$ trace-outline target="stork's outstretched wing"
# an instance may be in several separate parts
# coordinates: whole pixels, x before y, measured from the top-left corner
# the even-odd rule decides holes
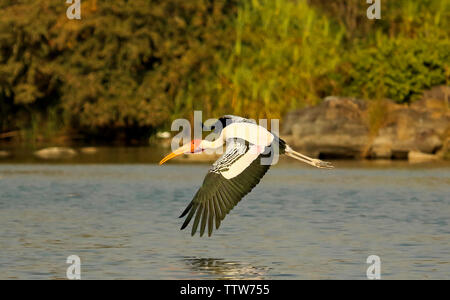
[[[214,222],[217,230],[221,222],[237,203],[258,184],[269,168],[270,164],[261,164],[261,159],[265,157],[269,160],[271,147],[260,149],[254,145],[239,139],[233,139],[233,142],[229,144],[225,152],[212,166],[205,178],[202,187],[198,190],[193,199],[179,218],[187,216],[181,228],[184,229],[195,215],[191,233],[194,236],[200,223],[200,236],[203,236],[206,228],[206,224],[208,224],[208,235],[211,236],[213,230]]]

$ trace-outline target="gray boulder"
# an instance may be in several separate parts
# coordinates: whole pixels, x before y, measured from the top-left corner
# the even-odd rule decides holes
[[[396,104],[389,100],[381,102],[383,109],[378,114],[378,125],[374,126],[371,121],[371,112],[366,101],[351,98],[333,97],[327,97],[320,105],[288,113],[284,120],[281,136],[291,145],[299,150],[316,157],[352,158],[367,157],[383,159],[396,158],[408,159],[409,152],[429,154],[436,154],[441,157],[448,157],[450,129],[449,87],[444,86],[435,88],[424,94],[423,98],[409,106]]]
[[[369,130],[367,125],[364,120],[363,112],[366,108],[365,101],[349,98],[327,97],[322,103],[317,106],[308,108],[301,110],[288,113],[285,119],[281,133],[288,143],[300,151],[316,157],[334,157],[351,158],[360,157],[369,141]]]

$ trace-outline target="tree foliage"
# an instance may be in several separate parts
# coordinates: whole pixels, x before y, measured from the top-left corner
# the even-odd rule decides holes
[[[382,2],[382,20],[368,20],[365,16],[368,5],[358,0],[276,0],[249,0],[241,1],[207,0],[192,1],[176,0],[117,0],[111,1],[81,0],[82,20],[69,20],[66,16],[67,5],[64,1],[32,0],[3,0],[0,4],[0,132],[17,129],[32,132],[31,139],[47,130],[49,136],[70,132],[109,138],[124,136],[128,138],[142,138],[159,128],[166,128],[175,117],[192,117],[193,109],[201,109],[207,118],[226,113],[232,113],[254,118],[265,117],[280,117],[289,110],[318,103],[322,97],[331,94],[351,95],[369,98],[391,98],[398,102],[410,102],[426,88],[449,82],[449,1],[433,0],[387,0]]]
[[[227,37],[221,37],[219,27],[233,8],[233,4],[223,1],[186,1],[172,0],[164,1],[126,0],[108,1],[82,0],[82,20],[68,20],[65,11],[67,7],[55,1],[39,0],[17,2],[11,1],[3,4],[0,13],[0,99],[2,103],[2,117],[1,122],[3,130],[30,125],[33,119],[40,115],[46,120],[49,107],[55,107],[59,113],[57,122],[84,132],[101,135],[113,131],[127,130],[127,134],[138,128],[150,131],[167,122],[173,112],[180,109],[183,96],[190,86],[203,78],[204,74],[210,71],[215,55],[215,49],[225,42]],[[15,116],[11,117],[12,108]]]

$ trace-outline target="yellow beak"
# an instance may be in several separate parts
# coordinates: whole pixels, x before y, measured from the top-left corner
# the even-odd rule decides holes
[[[190,152],[191,148],[191,146],[190,144],[186,144],[175,151],[169,154],[162,159],[159,163],[160,166],[169,160],[176,157],[188,152]]]

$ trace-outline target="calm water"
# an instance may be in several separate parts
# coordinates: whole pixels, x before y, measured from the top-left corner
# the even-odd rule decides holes
[[[67,256],[75,254],[81,258],[81,277],[85,279],[366,279],[367,256],[374,254],[381,257],[381,274],[383,279],[450,279],[450,165],[410,166],[406,164],[384,166],[341,164],[333,171],[318,170],[295,163],[275,166],[255,189],[241,201],[211,238],[190,237],[190,230],[179,231],[183,220],[177,218],[201,183],[208,168],[207,164],[193,165],[173,164],[161,167],[153,164],[0,164],[0,279],[65,279]]]

